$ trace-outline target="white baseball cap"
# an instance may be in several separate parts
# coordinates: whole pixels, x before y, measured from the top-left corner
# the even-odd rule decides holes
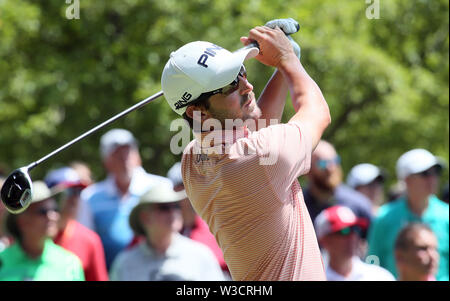
[[[124,145],[129,145],[137,148],[137,142],[132,133],[124,129],[112,129],[103,135],[100,140],[100,147],[102,158],[106,157],[118,147]]]
[[[372,164],[367,163],[363,163],[354,166],[350,171],[347,177],[347,183],[350,187],[355,188],[362,185],[366,185],[370,183],[379,177],[383,178],[384,180],[385,176],[381,169],[376,166]]]
[[[170,58],[166,64],[163,71],[161,81],[162,89],[165,97],[169,105],[177,114],[181,115],[185,112],[187,105],[195,100],[203,93],[214,91],[231,83],[235,80],[240,70],[244,60],[255,57],[259,53],[259,49],[255,47],[245,47],[233,52],[227,50],[210,42],[200,41],[196,41],[187,44],[175,51],[171,53]]]
[[[403,180],[410,175],[422,172],[434,166],[438,166],[444,168],[445,165],[442,159],[435,156],[428,151],[424,149],[414,149],[405,153],[399,158],[397,162],[396,167],[397,176],[399,180]]]

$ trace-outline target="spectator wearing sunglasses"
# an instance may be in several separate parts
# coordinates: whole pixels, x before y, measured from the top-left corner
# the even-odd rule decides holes
[[[351,169],[347,177],[347,185],[359,192],[363,194],[371,201],[372,207],[372,212],[374,216],[375,216],[379,208],[384,201],[384,186],[386,175],[384,171],[378,167],[372,164],[367,163],[363,163],[355,166]]]
[[[420,223],[410,223],[400,231],[395,242],[395,253],[396,265],[398,273],[398,280],[405,281],[432,281],[436,280],[435,276],[437,271],[439,260],[439,254],[437,250],[438,241],[436,236],[433,232],[427,225]]]
[[[0,280],[17,281],[34,280],[57,281],[81,281],[85,279],[81,263],[78,257],[72,253],[53,243],[52,238],[58,233],[58,221],[60,217],[54,195],[43,181],[35,181],[33,184],[33,199],[28,209],[19,214],[8,214],[6,218],[6,229],[14,238],[14,243],[2,252],[0,252]]]
[[[213,253],[207,246],[183,236],[179,233],[183,224],[180,206],[180,202],[187,197],[185,191],[175,192],[171,185],[162,184],[153,187],[141,197],[138,204],[131,211],[129,221],[131,227],[136,235],[140,235],[145,238],[134,246],[119,253],[113,262],[110,274],[110,280],[129,281],[217,281],[224,280],[224,276],[218,263]]]
[[[321,140],[312,154],[311,167],[310,171],[307,176],[308,181],[308,185],[304,193],[305,202],[312,219],[314,221],[317,215],[323,210],[334,205],[342,205],[350,208],[360,219],[365,221],[368,227],[372,218],[372,206],[370,200],[364,195],[356,191],[343,183],[343,174],[341,166],[341,160],[333,145],[325,140]]]
[[[397,273],[394,255],[394,243],[399,232],[403,227],[412,222],[420,222],[429,226],[436,235],[438,240],[438,249],[440,260],[438,271],[436,276],[437,280],[449,281],[449,205],[438,199],[436,195],[438,189],[439,177],[444,165],[441,159],[424,149],[413,149],[403,154],[397,161],[396,168],[398,180],[405,182],[407,195],[380,207],[378,215],[370,230],[369,237],[369,254],[378,256],[381,265],[389,270],[397,277]]]
[[[52,190],[59,193],[57,198],[60,211],[60,218],[58,224],[58,234],[54,237],[54,242],[78,256],[82,263],[86,281],[108,281],[108,275],[105,260],[104,249],[100,238],[98,234],[76,221],[76,217],[80,200],[80,193],[88,184],[81,180],[77,172],[73,169],[69,167],[63,167],[58,169],[50,171],[45,178],[45,181]]]
[[[317,236],[321,245],[327,252],[329,260],[326,269],[326,276],[328,281],[392,281],[396,279],[385,269],[376,265],[364,263],[358,256],[358,249],[361,232],[361,226],[365,226],[363,221],[357,218],[350,208],[337,205],[328,208],[322,211],[315,220],[315,224]]]

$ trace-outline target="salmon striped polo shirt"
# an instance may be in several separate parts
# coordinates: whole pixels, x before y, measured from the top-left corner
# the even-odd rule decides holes
[[[195,139],[188,144],[183,153],[182,162],[182,175],[186,191],[196,212],[205,220],[222,250],[233,280],[240,281],[326,280],[324,268],[313,225],[303,198],[302,190],[297,178],[310,170],[312,147],[311,140],[300,122],[290,122],[286,124],[277,124],[252,132],[246,128],[234,131],[228,130],[208,132],[195,135]]]

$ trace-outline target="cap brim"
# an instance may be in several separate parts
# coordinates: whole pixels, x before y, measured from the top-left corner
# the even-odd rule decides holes
[[[244,61],[254,57],[259,54],[259,49],[255,47],[247,47],[249,48],[244,47],[234,52],[233,51],[229,57],[221,62],[221,66],[220,70],[221,76],[215,79],[215,85],[214,89],[218,89],[227,85],[234,81],[238,74]]]

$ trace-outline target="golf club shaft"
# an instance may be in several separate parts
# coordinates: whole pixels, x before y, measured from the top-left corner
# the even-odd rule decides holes
[[[51,157],[67,148],[79,141],[85,138],[98,130],[107,125],[135,110],[145,105],[155,99],[163,95],[163,91],[161,91],[145,99],[134,105],[128,109],[114,116],[83,134],[69,142],[47,155],[36,161],[32,163],[27,166],[28,172],[41,163],[45,161]],[[255,40],[251,43],[241,48],[246,48],[257,47],[259,50],[259,45]]]
[[[28,171],[29,171],[41,163],[79,141],[85,138],[98,130],[133,111],[137,109],[158,98],[163,95],[163,91],[159,91],[159,92],[137,103],[131,107],[114,116],[95,127],[76,138],[67,143],[54,151],[38,160],[32,163],[27,166]]]

